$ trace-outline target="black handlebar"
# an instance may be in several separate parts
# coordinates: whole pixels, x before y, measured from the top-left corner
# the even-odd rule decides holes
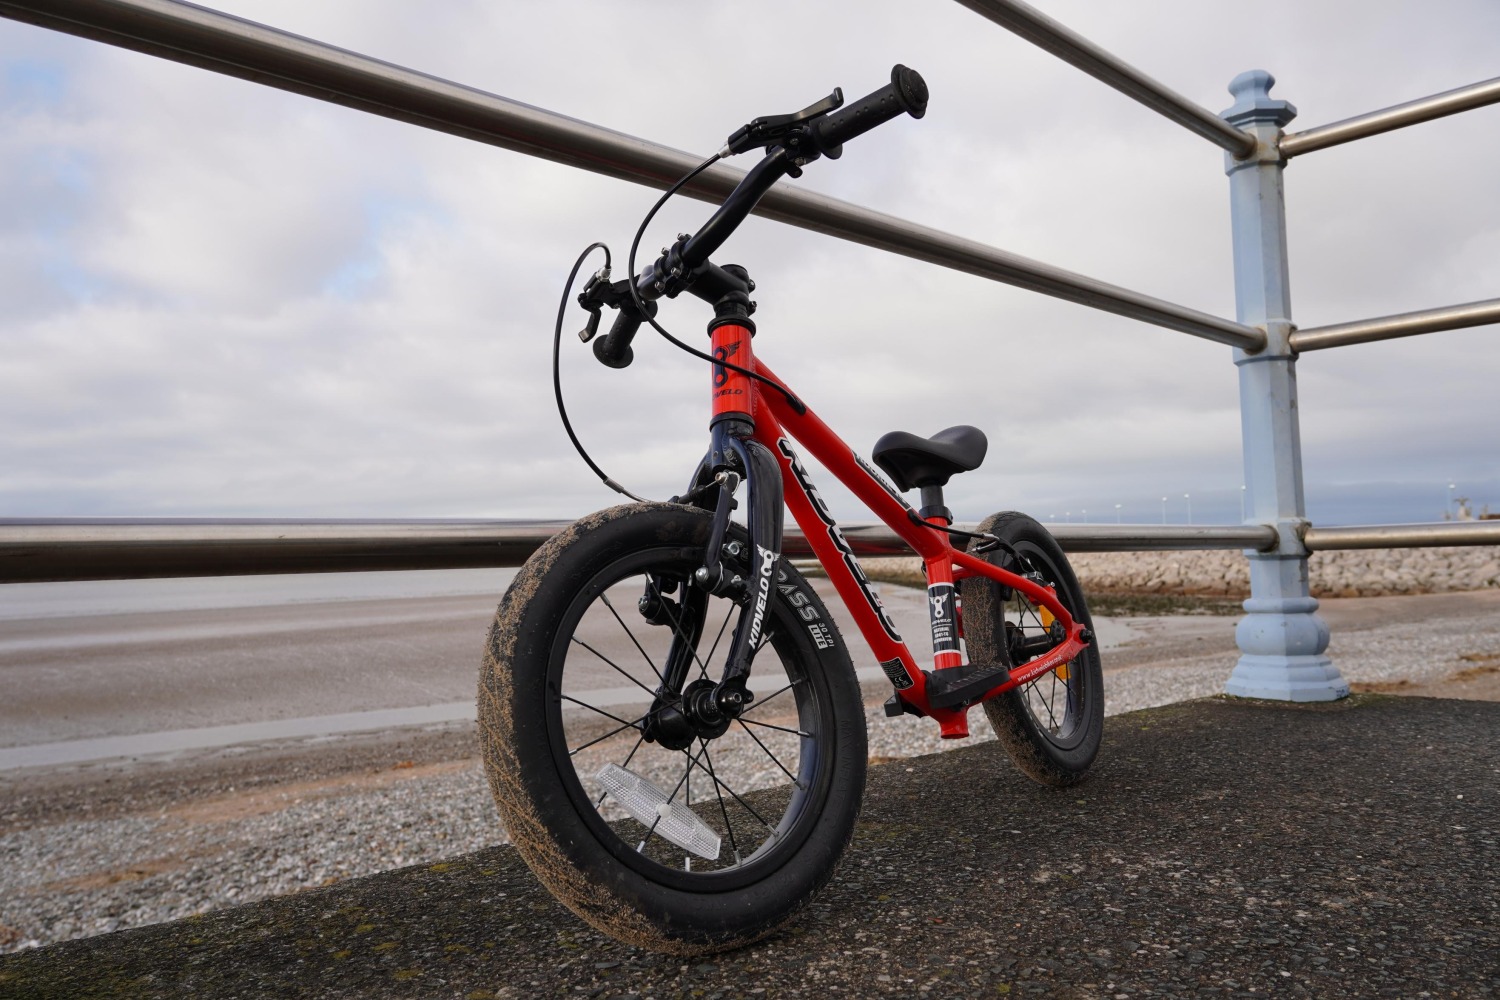
[[[725,150],[733,154],[764,143],[769,153],[751,170],[697,233],[681,241],[640,273],[603,290],[592,285],[580,297],[581,304],[593,294],[595,312],[602,304],[619,308],[619,313],[607,336],[595,340],[592,348],[597,359],[610,367],[623,368],[633,362],[632,339],[644,321],[657,313],[656,299],[687,290],[710,301],[745,283],[707,260],[741,224],[771,187],[784,175],[800,176],[802,166],[822,155],[832,159],[840,157],[843,144],[904,113],[920,119],[925,115],[929,90],[919,73],[899,64],[893,67],[890,84],[846,106],[841,106],[841,91],[797,114],[757,120],[731,135]],[[638,308],[629,286],[633,283],[644,313]]]
[[[800,167],[820,153],[838,159],[842,144],[906,112],[919,120],[925,115],[929,90],[919,73],[898,63],[892,70],[890,84],[846,106],[829,99],[834,108],[805,119],[812,142],[799,142],[796,134],[782,134],[761,162],[751,170],[705,225],[687,242],[680,255],[687,268],[701,267],[747,217],[764,194],[784,175],[800,175]],[[731,148],[736,137],[752,128],[748,126],[729,138]],[[835,97],[840,99],[841,91],[835,91]]]
[[[841,153],[842,144],[904,113],[919,119],[925,115],[929,93],[924,79],[915,71],[898,63],[892,70],[891,83],[867,96],[818,118],[812,125],[811,129],[823,154],[836,159]]]

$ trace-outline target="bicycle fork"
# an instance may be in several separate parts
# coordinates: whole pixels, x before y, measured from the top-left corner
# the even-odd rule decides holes
[[[717,490],[713,519],[703,563],[693,574],[693,585],[683,588],[681,624],[675,635],[653,717],[664,720],[682,715],[699,734],[716,735],[752,703],[754,696],[748,687],[752,658],[767,639],[768,612],[774,596],[783,535],[784,503],[780,466],[768,447],[753,438],[755,427],[751,410],[754,391],[749,378],[721,364],[713,365],[714,414],[710,424],[710,447],[694,477],[690,494]],[[721,676],[716,683],[706,676],[708,665],[698,662],[706,677],[683,687],[694,663],[708,595],[724,597],[742,605]],[[714,358],[748,368],[753,364],[750,342],[753,326],[740,308],[710,325]],[[732,512],[738,507],[737,492],[741,483],[747,483],[749,552],[740,552],[738,542],[726,542]],[[725,557],[749,556],[748,579],[726,566]],[[649,735],[673,739],[674,725],[655,725]],[[653,580],[641,602],[643,613],[661,585]]]
[[[766,625],[782,544],[784,510],[779,467],[769,449],[726,422],[714,426],[715,453],[733,455],[746,476],[731,468],[722,468],[714,475],[719,484],[719,494],[704,565],[695,572],[695,581],[703,590],[741,602],[743,609],[731,643],[724,674],[714,694],[723,710],[736,715],[752,698],[747,686],[753,656],[767,637]],[[744,579],[726,569],[721,559],[731,512],[738,506],[733,494],[741,479],[748,480],[749,578]]]

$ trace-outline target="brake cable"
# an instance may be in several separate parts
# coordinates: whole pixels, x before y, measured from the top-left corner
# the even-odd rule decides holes
[[[657,201],[643,219],[631,244],[627,263],[630,293],[638,311],[657,333],[679,349],[695,357],[746,376],[780,392],[791,407],[799,412],[805,411],[805,405],[786,387],[758,373],[700,351],[672,335],[647,311],[636,282],[636,254],[646,228],[663,205],[693,178],[722,158],[731,147],[727,146],[707,159],[670,187]]]
[[[604,273],[608,272],[611,265],[611,256],[608,246],[601,242],[593,242],[580,254],[568,276],[559,309],[555,328],[552,361],[554,393],[560,417],[566,432],[575,449],[586,464],[609,488],[639,502],[649,502],[630,491],[607,475],[592,459],[577,436],[567,414],[560,380],[560,345],[564,320],[573,285],[586,258],[596,249],[603,249],[605,256]]]
[[[697,350],[672,335],[646,311],[644,302],[636,285],[635,270],[636,254],[646,228],[663,205],[686,184],[724,156],[723,150],[707,159],[677,181],[660,197],[643,219],[633,239],[628,258],[629,286],[632,298],[638,310],[655,331],[670,343],[693,356],[744,375],[779,391],[795,409],[801,410],[805,406],[787,388],[764,376]],[[580,254],[567,279],[558,312],[554,333],[553,358],[553,381],[555,398],[562,423],[572,445],[589,468],[611,489],[640,502],[648,502],[613,479],[592,459],[578,437],[567,414],[560,380],[560,346],[564,321],[573,286],[585,259],[597,248],[605,252],[605,263],[601,273],[608,274],[611,268],[611,256],[608,246],[602,242],[593,242]],[[684,496],[674,498],[674,502],[683,502],[707,490],[701,487]]]

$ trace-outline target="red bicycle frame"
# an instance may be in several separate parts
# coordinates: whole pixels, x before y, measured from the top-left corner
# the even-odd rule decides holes
[[[939,724],[943,738],[968,737],[967,707],[934,709],[927,699],[927,674],[920,668],[865,577],[849,545],[801,463],[788,437],[794,438],[923,559],[929,587],[981,576],[1019,591],[1062,624],[1066,639],[1045,654],[1011,668],[1008,679],[982,695],[980,702],[1030,682],[1074,659],[1088,644],[1081,635],[1085,627],[1073,619],[1052,590],[954,547],[948,533],[920,526],[911,507],[810,409],[796,410],[779,391],[762,392],[761,383],[718,364],[713,377],[713,409],[715,416],[731,413],[746,414],[754,420],[754,438],[771,451],[781,468],[784,500],[871,649],[906,704]],[[750,329],[725,323],[712,330],[714,357],[754,372],[776,384],[786,385],[754,356]],[[961,655],[942,651],[935,655],[934,670],[959,666]]]

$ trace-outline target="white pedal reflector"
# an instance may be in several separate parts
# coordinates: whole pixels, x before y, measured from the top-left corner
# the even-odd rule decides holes
[[[595,776],[607,792],[636,820],[670,842],[702,858],[712,861],[719,857],[721,838],[689,808],[683,804],[669,801],[666,793],[645,778],[625,768],[607,763]]]

